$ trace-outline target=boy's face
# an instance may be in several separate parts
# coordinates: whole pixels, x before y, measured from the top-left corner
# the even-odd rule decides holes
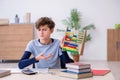
[[[38,30],[38,32],[39,38],[45,40],[50,38],[51,33],[53,33],[54,29],[51,29],[47,26],[49,25],[43,25],[45,26],[41,26]]]

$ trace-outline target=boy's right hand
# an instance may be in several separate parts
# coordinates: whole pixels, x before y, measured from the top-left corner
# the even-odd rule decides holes
[[[47,60],[47,59],[52,57],[54,55],[52,53],[48,54],[50,55],[44,56],[44,53],[39,54],[41,55],[36,56],[36,61],[43,60]]]

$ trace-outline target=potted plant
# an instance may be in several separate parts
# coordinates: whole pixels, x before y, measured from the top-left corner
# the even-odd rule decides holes
[[[120,24],[115,24],[115,29],[120,29]]]
[[[80,12],[76,9],[72,9],[70,13],[70,17],[66,18],[68,19],[63,19],[62,21],[65,26],[70,27],[70,28],[75,30],[75,33],[77,33],[77,31],[81,31],[86,30],[95,29],[95,26],[92,24],[87,25],[83,27],[80,25],[80,18],[81,20],[80,16]],[[87,34],[86,39],[86,41],[90,41],[91,39],[91,38],[90,34]]]

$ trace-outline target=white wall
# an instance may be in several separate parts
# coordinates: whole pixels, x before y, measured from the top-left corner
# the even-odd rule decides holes
[[[81,60],[107,60],[107,29],[110,28],[114,28],[114,24],[119,23],[120,23],[120,8],[119,10],[120,4],[119,6],[120,0],[0,0],[0,18],[9,18],[10,22],[10,23],[14,23],[14,18],[15,14],[18,14],[20,18],[20,22],[22,23],[26,21],[24,20],[26,12],[30,12],[31,14],[31,22],[35,22],[38,18],[42,16],[46,16],[50,17],[55,21],[56,25],[57,28],[61,29],[65,29],[65,27],[62,23],[61,20],[66,18],[69,17],[70,10],[74,8],[76,8],[81,12],[82,18],[82,25],[86,25],[92,23],[95,25],[96,29],[97,30],[92,30],[88,32],[91,33],[92,39],[91,41],[86,43],[84,54],[81,58]],[[55,30],[55,34],[54,32],[53,37],[55,37],[59,39],[61,39],[64,33],[57,33]]]

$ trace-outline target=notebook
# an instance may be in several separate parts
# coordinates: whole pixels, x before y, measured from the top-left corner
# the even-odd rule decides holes
[[[99,69],[92,69],[93,75],[96,76],[103,76],[110,72],[110,70],[102,69],[103,70]]]

